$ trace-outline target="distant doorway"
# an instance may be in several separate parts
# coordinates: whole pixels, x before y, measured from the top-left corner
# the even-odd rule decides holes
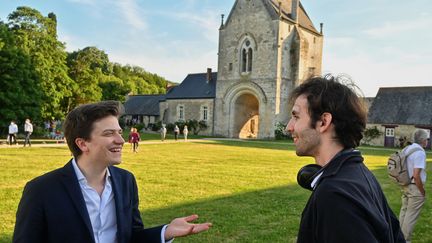
[[[387,147],[394,147],[395,143],[395,135],[394,137],[395,132],[395,128],[393,127],[385,127],[385,131],[384,146]]]
[[[254,95],[246,93],[248,94],[243,94],[238,97],[234,104],[234,136],[243,139],[250,139],[257,138],[259,129],[259,103],[257,98]]]

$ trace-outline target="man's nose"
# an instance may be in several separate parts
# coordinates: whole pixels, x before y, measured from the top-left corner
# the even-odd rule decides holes
[[[292,119],[290,119],[285,128],[285,133],[292,133],[293,131],[293,124]]]

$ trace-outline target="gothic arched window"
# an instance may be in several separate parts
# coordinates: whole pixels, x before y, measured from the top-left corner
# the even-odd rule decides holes
[[[246,39],[243,43],[241,49],[241,72],[242,74],[246,73],[250,73],[252,71],[253,57],[253,46],[250,40],[248,39]]]

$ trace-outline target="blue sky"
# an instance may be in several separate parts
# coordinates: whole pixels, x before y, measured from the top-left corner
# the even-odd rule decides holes
[[[45,16],[50,12],[57,14],[59,39],[66,43],[68,52],[94,45],[108,53],[111,61],[126,64],[138,65],[151,72],[155,72],[174,82],[181,82],[188,73],[205,72],[208,66],[217,71],[218,28],[220,24],[220,14],[228,15],[235,0],[81,0],[2,0],[0,8],[0,19],[6,21],[7,15],[20,6],[29,6],[38,10]],[[328,0],[303,0],[302,3],[318,30],[320,21],[324,23],[324,31],[323,72],[337,74],[344,73],[350,75],[366,96],[375,96],[379,87],[400,86],[419,86],[432,85],[432,0],[374,0],[352,1]]]

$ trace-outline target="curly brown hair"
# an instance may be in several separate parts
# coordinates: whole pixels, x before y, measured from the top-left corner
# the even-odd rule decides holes
[[[367,110],[363,100],[355,90],[360,90],[350,79],[345,76],[341,76],[335,77],[331,75],[327,75],[322,77],[314,77],[307,80],[297,87],[291,92],[290,99],[291,105],[301,95],[306,95],[308,103],[308,112],[311,117],[311,122],[310,126],[314,128],[316,123],[324,112],[329,112],[332,116],[332,122],[334,125],[336,134],[336,138],[344,148],[354,148],[360,145],[360,141],[363,137],[363,132],[365,129],[367,118]]]

